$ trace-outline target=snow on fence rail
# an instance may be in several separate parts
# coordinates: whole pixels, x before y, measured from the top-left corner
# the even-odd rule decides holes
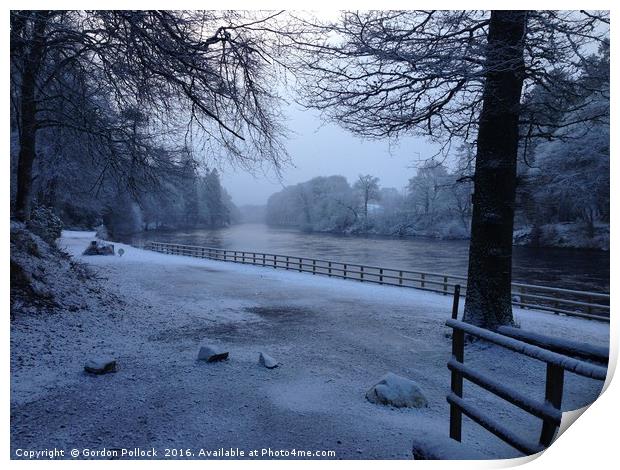
[[[561,421],[561,406],[564,384],[564,371],[592,379],[604,381],[607,373],[607,368],[577,359],[571,355],[556,353],[558,349],[575,352],[579,356],[592,353],[590,346],[571,342],[561,347],[559,338],[549,347],[542,347],[532,344],[536,342],[542,345],[546,342],[539,335],[521,331],[522,340],[503,334],[483,329],[455,319],[455,311],[452,318],[445,323],[453,329],[452,340],[452,356],[447,365],[451,372],[451,391],[446,398],[450,406],[450,438],[460,442],[462,435],[462,415],[465,415],[516,449],[528,455],[542,451],[552,443]],[[474,336],[515,352],[546,363],[546,380],[544,401],[533,399],[464,364],[464,356],[465,334]],[[463,398],[463,383],[465,379],[522,409],[528,413],[542,420],[542,427],[538,444],[531,444],[503,424],[487,416],[478,409],[472,401]],[[608,361],[608,357],[599,357],[603,362]],[[455,291],[455,302],[459,299]]]
[[[145,248],[157,252],[180,255],[290,270],[378,284],[414,288],[449,295],[456,285],[463,285],[459,295],[466,296],[466,277],[462,276],[402,269],[398,269],[286,255],[253,252],[150,241],[145,244]],[[574,290],[526,284],[516,282],[512,284],[513,296],[513,304],[520,307],[548,311],[558,314],[609,321],[609,294]]]

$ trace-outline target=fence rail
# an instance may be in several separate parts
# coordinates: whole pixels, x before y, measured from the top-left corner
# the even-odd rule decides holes
[[[378,284],[412,288],[439,293],[446,295],[451,294],[456,285],[462,285],[459,295],[466,296],[466,277],[462,276],[412,270],[391,268],[295,256],[224,249],[150,241],[145,244],[145,248],[157,252],[268,267],[295,271]],[[558,314],[581,317],[605,321],[609,321],[609,294],[574,290],[518,283],[512,283],[513,305],[524,308],[548,311]]]
[[[455,319],[456,315],[453,310],[453,318],[447,321],[446,325],[452,328],[452,356],[447,365],[451,373],[451,390],[447,397],[450,408],[450,438],[460,442],[462,437],[462,418],[463,414],[516,449],[528,455],[540,452],[552,443],[561,421],[561,406],[564,387],[564,373],[568,372],[599,381],[605,380],[607,371],[605,367],[580,360],[570,355],[558,353],[559,344],[551,344],[551,348],[538,346],[533,343],[545,344],[540,339],[540,335],[535,334],[528,337],[529,333],[521,332],[521,339],[477,327]],[[479,338],[515,352],[546,363],[545,400],[534,399],[464,364],[465,334]],[[526,412],[542,420],[542,426],[538,443],[533,444],[524,439],[504,424],[490,417],[477,408],[474,402],[463,398],[463,385],[464,379],[511,403]],[[580,345],[572,342],[560,349],[576,352],[579,357],[590,356],[592,349],[590,345]],[[604,363],[609,357],[598,357]],[[455,303],[459,300],[455,291]]]

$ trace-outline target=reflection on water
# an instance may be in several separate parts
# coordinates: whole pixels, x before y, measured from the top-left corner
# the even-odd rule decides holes
[[[290,229],[272,228],[262,224],[240,224],[228,228],[212,230],[199,229],[189,230],[145,232],[123,241],[139,244],[148,240],[290,255],[396,268],[462,275],[466,275],[468,256],[468,241],[452,241],[428,239],[396,239],[381,237],[349,236],[315,233],[303,233]],[[609,291],[609,252],[542,248],[514,247],[513,277],[515,281],[592,291]]]

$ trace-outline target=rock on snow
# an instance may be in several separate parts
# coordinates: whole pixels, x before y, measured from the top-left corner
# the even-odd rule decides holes
[[[89,373],[98,375],[115,372],[118,370],[116,360],[112,359],[102,358],[95,358],[87,361],[84,367],[84,370]]]
[[[220,350],[214,347],[210,346],[204,346],[200,348],[198,355],[198,360],[209,362],[213,362],[220,361],[224,360],[228,358],[229,352],[220,351]]]
[[[259,364],[269,369],[272,369],[277,367],[278,366],[278,362],[272,357],[262,352],[259,355]]]
[[[390,372],[386,375],[366,393],[366,397],[370,402],[378,404],[390,405],[396,407],[410,407],[417,408],[426,407],[428,404],[426,399],[419,387],[414,381],[395,374]]]

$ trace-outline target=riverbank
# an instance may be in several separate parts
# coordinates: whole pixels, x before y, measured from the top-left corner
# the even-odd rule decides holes
[[[516,229],[513,236],[514,244],[521,246],[544,247],[558,248],[578,250],[588,250],[609,251],[610,239],[610,228],[609,224],[596,224],[589,229],[584,224],[570,223],[556,223],[552,224],[547,224],[536,227],[530,226]]]
[[[121,301],[117,310],[99,311],[88,306],[78,311],[15,318],[11,324],[11,451],[20,448],[147,448],[238,449],[334,450],[335,458],[370,459],[410,458],[412,437],[433,432],[447,435],[449,374],[446,365],[451,353],[444,323],[450,312],[451,298],[431,293],[358,283],[251,266],[159,254],[119,244],[125,251],[124,256],[80,256],[93,234],[67,231],[58,245],[96,272],[102,289],[114,293]],[[544,365],[489,345],[475,344],[467,347],[467,362],[517,387],[526,395],[544,396]],[[517,320],[524,328],[599,345],[608,345],[608,324],[515,309]],[[416,380],[429,401],[428,409],[397,409],[371,404],[363,398],[366,391],[389,371]],[[471,386],[465,393],[530,440],[537,441],[541,422]],[[463,442],[490,457],[513,457],[517,453],[471,422],[465,422]],[[568,374],[563,405],[568,411],[589,404],[598,396],[601,384]],[[121,371],[93,378],[81,372],[85,361],[94,354],[115,356]],[[215,344],[231,352],[229,361],[213,364],[197,363],[196,355],[201,344]],[[271,371],[257,365],[259,351],[267,352],[283,364]]]
[[[514,246],[519,246],[537,248],[553,248],[579,250],[609,251],[610,237],[610,224],[597,223],[590,229],[583,223],[569,222],[571,223],[554,223],[537,226],[523,226],[515,228],[513,239]],[[310,231],[306,233],[319,233],[355,237],[372,237],[390,239],[419,239],[452,241],[469,240],[469,232],[459,225],[457,229],[449,229],[441,231],[431,230],[422,231],[409,228],[401,230],[396,233],[385,233],[372,228],[366,231],[357,230],[341,232],[327,231]],[[294,226],[273,226],[277,228],[282,228],[292,230],[305,231]]]

